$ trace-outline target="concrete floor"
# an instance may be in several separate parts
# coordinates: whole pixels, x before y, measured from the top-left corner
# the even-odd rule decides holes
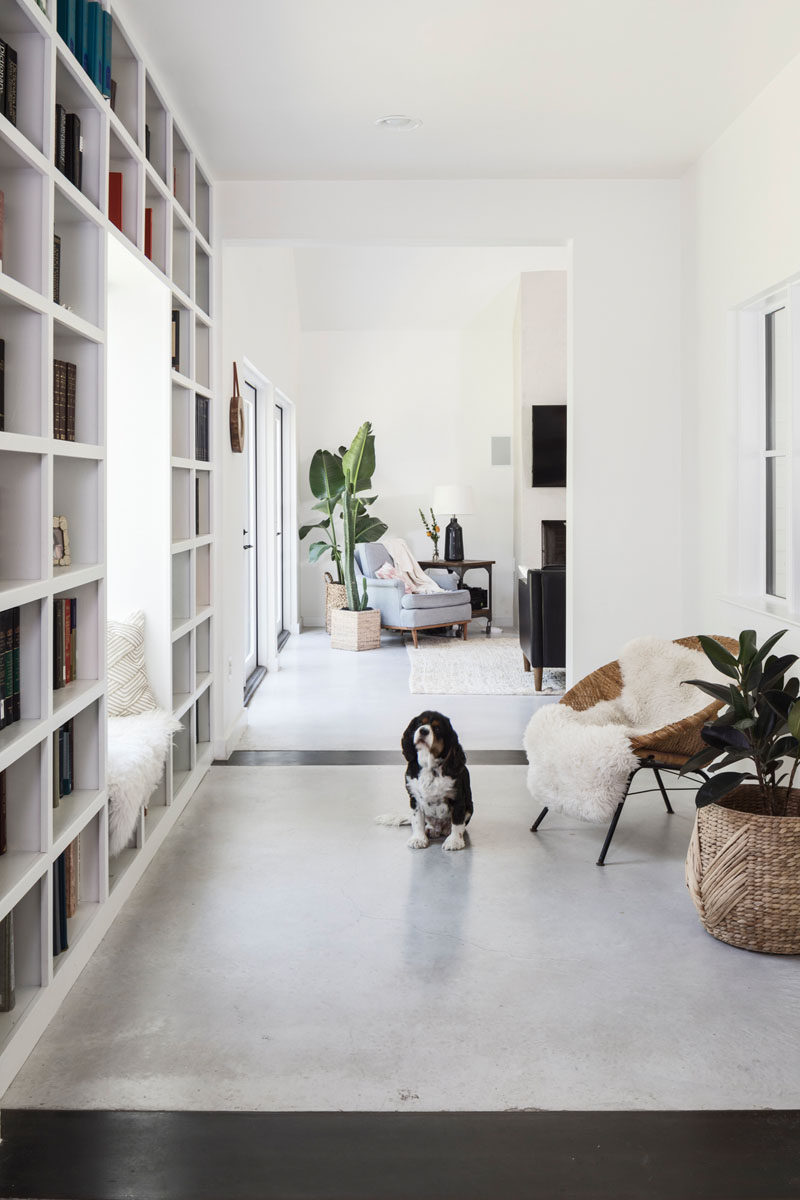
[[[557,702],[558,696],[496,696],[492,697],[412,695],[409,691],[409,659],[400,636],[383,631],[380,651],[363,653],[331,651],[328,636],[320,629],[290,638],[280,656],[280,670],[266,676],[248,707],[249,726],[237,748],[266,750],[347,749],[362,750],[399,748],[400,736],[412,716],[427,708],[441,710],[450,716],[466,749],[519,749],[522,745],[522,736],[533,711],[542,704]],[[469,637],[484,637],[482,621],[471,625]]]
[[[594,866],[602,830],[551,816],[536,837],[528,832],[533,807],[524,785],[525,769],[511,766],[472,769],[476,809],[470,847],[460,854],[406,849],[407,830],[374,826],[374,814],[405,808],[401,773],[390,767],[214,767],[2,1103],[6,1106],[157,1109],[646,1109],[792,1107],[800,1106],[800,990],[796,960],[738,952],[708,937],[696,917],[683,883],[683,859],[692,823],[691,795],[675,794],[676,815],[668,817],[657,795],[629,801],[604,870]]]

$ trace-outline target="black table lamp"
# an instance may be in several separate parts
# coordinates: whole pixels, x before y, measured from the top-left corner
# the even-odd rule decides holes
[[[474,510],[472,489],[467,486],[453,485],[437,486],[434,491],[433,508],[437,514],[452,513],[451,519],[445,530],[445,561],[455,562],[464,560],[463,533],[457,519],[457,515],[470,515]]]

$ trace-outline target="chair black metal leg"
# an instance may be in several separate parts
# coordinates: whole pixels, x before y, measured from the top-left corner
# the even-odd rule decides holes
[[[605,862],[605,857],[611,842],[624,806],[626,796],[618,805],[609,827],[600,855],[597,861],[597,865],[603,866]]]
[[[546,805],[542,810],[534,823],[531,827],[531,832],[536,832],[539,826],[548,812],[548,808]]]
[[[654,767],[652,769],[663,797],[667,813],[672,814],[674,811],[672,807],[664,784],[658,768]]]

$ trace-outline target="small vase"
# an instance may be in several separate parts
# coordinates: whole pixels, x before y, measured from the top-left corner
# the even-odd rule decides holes
[[[432,561],[436,562],[440,561],[440,559],[437,546],[433,548]]]

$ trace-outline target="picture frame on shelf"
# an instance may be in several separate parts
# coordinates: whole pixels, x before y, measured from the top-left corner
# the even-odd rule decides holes
[[[58,515],[53,517],[52,552],[54,568],[67,567],[71,565],[71,558],[68,525],[68,519],[64,516]]]

